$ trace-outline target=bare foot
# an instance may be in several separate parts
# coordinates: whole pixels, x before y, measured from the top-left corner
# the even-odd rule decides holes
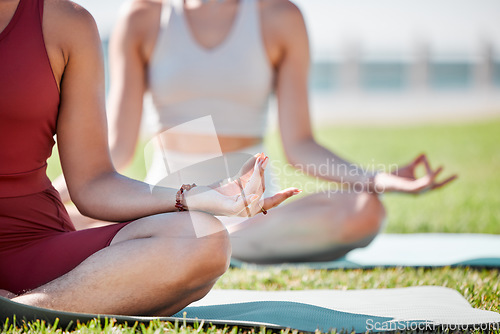
[[[17,296],[17,295],[6,290],[0,289],[0,296],[3,297],[10,299],[11,299]]]

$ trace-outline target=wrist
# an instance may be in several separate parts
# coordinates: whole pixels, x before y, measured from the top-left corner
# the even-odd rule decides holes
[[[175,207],[179,212],[184,211],[188,211],[188,207],[186,197],[186,193],[196,186],[195,182],[192,184],[183,184],[177,192],[176,195]]]
[[[385,172],[381,172],[374,175],[373,179],[371,192],[378,194],[380,194],[391,190],[391,184],[392,174],[390,174]]]
[[[355,181],[351,181],[350,185],[350,189],[356,193],[364,192],[371,193],[375,193],[377,188],[377,177],[378,173],[371,173],[369,174],[365,174],[360,177],[356,180]]]
[[[387,174],[383,172],[374,172],[367,175],[365,176],[362,185],[363,183],[363,191],[372,194],[379,194],[384,193],[387,189],[386,184],[387,186]]]
[[[202,195],[203,193],[212,191],[211,186],[197,186],[189,190],[184,192],[183,205],[190,211],[199,211],[210,212],[210,207],[207,201],[207,197]]]

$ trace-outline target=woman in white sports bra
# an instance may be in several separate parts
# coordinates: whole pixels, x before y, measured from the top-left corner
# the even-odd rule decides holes
[[[116,27],[111,43],[110,142],[113,159],[117,168],[123,168],[132,157],[138,138],[145,92],[150,92],[157,114],[157,126],[162,138],[148,173],[148,182],[156,184],[177,164],[176,170],[224,153],[239,152],[254,154],[262,151],[262,140],[266,130],[267,101],[271,92],[277,96],[279,126],[284,150],[289,163],[297,168],[309,166],[303,171],[326,180],[347,184],[352,191],[311,194],[275,209],[267,215],[258,215],[240,224],[229,226],[234,258],[259,263],[330,260],[340,257],[353,248],[366,246],[378,233],[385,218],[385,210],[377,194],[389,191],[416,193],[440,187],[452,180],[454,176],[437,183],[436,178],[443,168],[432,169],[423,155],[393,173],[369,173],[321,146],[314,139],[310,123],[308,98],[309,50],[308,39],[302,15],[295,5],[287,0],[134,0],[129,4]],[[414,169],[419,163],[427,167],[426,176],[415,178]],[[266,175],[267,188],[276,185],[273,175]],[[218,140],[213,141],[215,132]]]

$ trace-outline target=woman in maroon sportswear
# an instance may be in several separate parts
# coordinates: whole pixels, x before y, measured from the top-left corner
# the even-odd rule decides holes
[[[247,178],[242,178],[247,196],[240,196],[234,183],[219,187],[198,186],[187,192],[190,212],[175,212],[177,189],[157,188],[152,192],[147,184],[129,179],[117,174],[109,158],[104,107],[104,77],[100,42],[93,19],[84,9],[67,0],[0,0],[0,294],[22,303],[61,310],[98,313],[167,315],[172,314],[207,293],[218,278],[227,268],[230,250],[227,232],[211,214],[234,215],[244,213],[252,216],[262,211],[259,204],[268,210],[292,195],[294,190],[284,191],[262,201],[259,186],[266,159],[263,155],[258,156]],[[103,220],[128,222],[84,231],[76,231],[45,173],[47,159],[51,153],[56,133],[62,166],[72,199],[83,214]],[[197,228],[205,230],[204,237],[196,237]]]

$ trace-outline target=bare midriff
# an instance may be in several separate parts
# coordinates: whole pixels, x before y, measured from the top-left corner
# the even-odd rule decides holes
[[[259,144],[263,141],[261,137],[244,137],[217,135],[218,142],[212,135],[185,133],[176,133],[162,132],[162,141],[165,149],[179,151],[179,152],[196,154],[203,153],[210,153],[222,151],[222,153],[232,152],[242,150]]]

